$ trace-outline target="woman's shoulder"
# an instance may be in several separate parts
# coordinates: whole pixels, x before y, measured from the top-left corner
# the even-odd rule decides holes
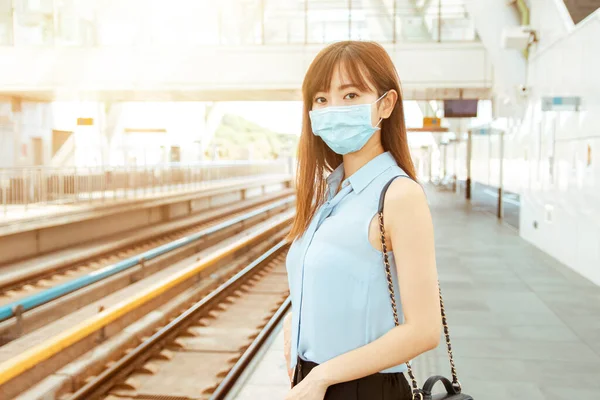
[[[431,219],[430,214],[428,201],[423,187],[417,182],[412,179],[400,178],[393,181],[390,185],[386,193],[384,201],[384,209],[392,226],[404,226],[424,223],[426,219]]]
[[[388,188],[386,196],[388,196],[392,199],[401,200],[412,200],[425,199],[425,193],[423,188],[420,183],[419,183],[406,175],[402,178],[394,179]]]
[[[413,179],[399,166],[394,166],[389,169],[380,177],[378,187],[382,190],[388,182],[391,182],[386,192],[385,204],[396,203],[415,202],[426,201],[426,197],[424,189],[421,184]]]
[[[413,180],[404,170],[404,169],[397,165],[393,165],[387,169],[378,177],[376,185],[377,189],[382,189],[388,182],[393,181],[388,189],[388,193],[393,186],[397,192],[397,188],[412,187],[417,188],[421,187],[420,183]]]

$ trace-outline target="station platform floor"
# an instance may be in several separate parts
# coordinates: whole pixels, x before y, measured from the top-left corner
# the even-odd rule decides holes
[[[434,222],[438,273],[448,322],[456,370],[464,392],[477,399],[502,400],[509,398],[526,398],[530,400],[579,399],[597,399],[600,391],[600,288],[591,282],[519,237],[514,228],[499,222],[490,214],[473,208],[460,195],[426,187]],[[236,400],[261,399],[282,399],[290,386],[285,367],[281,330],[237,395]],[[449,362],[443,333],[439,347],[414,359],[412,365],[419,388],[429,376],[439,374],[451,378]],[[443,386],[438,382],[435,391],[443,391]]]

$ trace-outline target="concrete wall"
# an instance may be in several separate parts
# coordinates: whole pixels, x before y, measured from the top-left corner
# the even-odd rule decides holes
[[[551,13],[547,20],[539,20],[540,25],[548,32],[550,44],[540,45],[541,49],[532,55],[529,65],[529,83],[532,88],[532,94],[526,116],[519,134],[529,139],[527,148],[530,155],[527,164],[530,179],[522,195],[521,233],[523,237],[593,281],[600,284],[600,119],[600,41],[600,11],[558,39],[558,33],[550,28],[555,21]],[[541,112],[541,96],[581,96],[582,107],[580,112]],[[549,14],[547,1],[534,1],[532,15],[537,12]],[[550,158],[554,147],[554,160],[552,166]],[[538,228],[533,228],[533,221],[538,221]],[[588,162],[588,147],[592,155]]]
[[[37,138],[41,139],[43,149],[41,157],[43,162],[48,162],[50,158],[51,134],[53,123],[53,113],[50,103],[42,103],[28,102],[17,99],[7,98],[0,101],[0,168],[27,166],[32,165],[34,161],[33,146],[33,140]]]
[[[600,286],[600,118],[600,41],[600,10],[576,26],[566,24],[553,0],[532,0],[532,26],[539,31],[539,43],[532,48],[528,64],[528,85],[531,94],[521,100],[524,104],[523,117],[504,118],[497,121],[505,125],[503,168],[504,173],[503,188],[521,194],[520,233],[522,237]],[[500,138],[498,134],[488,135],[473,135],[472,180],[492,186],[499,186]],[[543,96],[579,96],[582,101],[580,111],[542,111],[541,102]],[[459,179],[465,179],[465,142],[459,145]],[[454,157],[454,148],[449,148],[447,154],[450,161]],[[448,174],[453,173],[449,160]]]
[[[532,26],[538,31],[539,41],[532,49],[528,62],[527,85],[530,89],[529,95],[520,100],[524,109],[515,116],[494,121],[504,129],[503,188],[521,194],[520,233],[522,237],[600,286],[600,118],[600,41],[600,10],[576,26],[565,19],[564,10],[553,0],[531,0]],[[496,133],[491,135],[473,134],[472,177],[474,181],[495,187],[499,186],[500,148],[500,136]],[[581,98],[581,111],[542,111],[541,102],[544,96],[577,96]],[[449,145],[447,151],[447,175],[454,173],[453,159],[456,150],[458,179],[466,179],[466,142]]]
[[[45,49],[24,47],[20,48],[0,48],[0,59],[6,60],[0,66],[0,92],[23,92],[51,96],[60,99],[84,94],[88,96],[108,92],[117,97],[127,98],[132,93],[154,92],[154,100],[169,100],[168,96],[177,98],[179,92],[193,93],[200,91],[208,92],[256,90],[260,91],[284,89],[299,90],[306,69],[323,45],[201,47],[133,47],[67,48]],[[386,47],[398,68],[403,85],[407,88],[478,88],[491,86],[492,70],[482,43],[423,43],[390,45]]]

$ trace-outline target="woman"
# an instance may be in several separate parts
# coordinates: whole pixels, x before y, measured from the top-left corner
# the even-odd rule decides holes
[[[439,345],[441,322],[432,221],[424,192],[416,179],[407,141],[399,80],[391,59],[380,45],[369,42],[347,41],[333,44],[321,51],[309,67],[303,85],[304,113],[298,156],[297,195],[296,215],[288,239],[292,241],[286,260],[293,309],[284,322],[285,353],[292,386],[285,400],[345,400],[412,399],[411,388],[404,373],[407,369],[405,362]],[[384,202],[384,228],[400,324],[395,328],[384,266],[377,210],[382,189],[391,180]]]

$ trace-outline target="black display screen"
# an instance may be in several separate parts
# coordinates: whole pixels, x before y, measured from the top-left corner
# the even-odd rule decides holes
[[[477,117],[477,113],[478,99],[459,99],[457,100],[444,100],[444,118],[470,118]]]

